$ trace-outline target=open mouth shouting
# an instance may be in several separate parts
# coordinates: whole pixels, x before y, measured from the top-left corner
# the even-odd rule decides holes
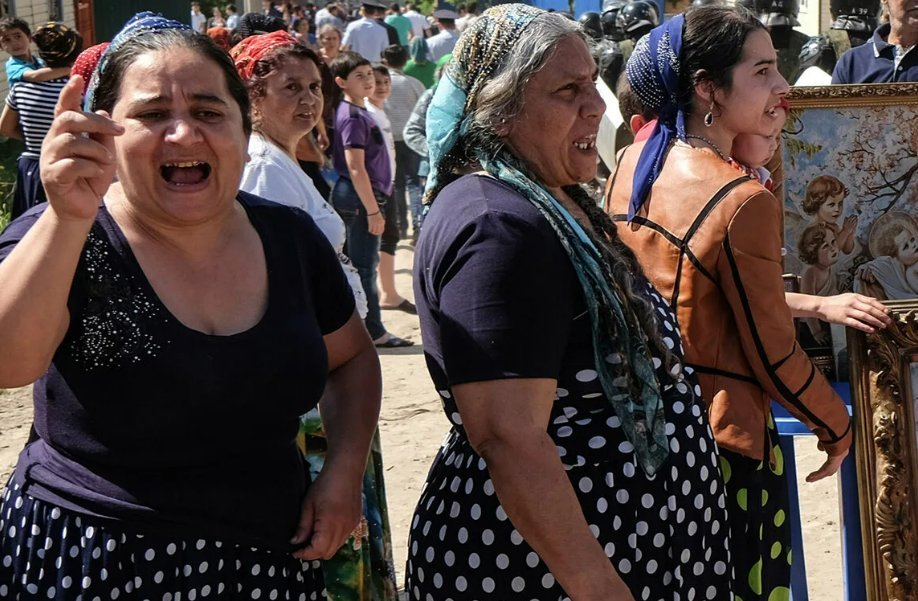
[[[596,145],[596,134],[593,134],[574,140],[573,145],[578,149],[582,151],[588,152],[595,151]]]
[[[777,105],[765,112],[770,118],[775,119],[784,118],[784,109],[779,105]]]
[[[182,162],[174,162],[164,163],[160,168],[161,176],[168,185],[177,188],[187,189],[202,185],[206,183],[211,173],[211,167],[208,163],[200,161],[186,161]]]
[[[775,105],[765,112],[768,116],[774,119],[785,118],[787,113],[788,106],[786,100],[782,100],[779,104]]]

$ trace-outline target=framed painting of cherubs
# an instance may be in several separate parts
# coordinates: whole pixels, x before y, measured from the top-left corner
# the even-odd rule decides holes
[[[848,330],[848,348],[851,359],[851,383],[856,421],[855,447],[867,598],[872,601],[902,601],[918,599],[918,505],[915,501],[918,490],[918,370],[918,300],[887,301],[892,321],[890,326],[871,335],[852,330]]]
[[[784,172],[785,271],[800,276],[800,292],[825,296],[854,291],[886,300],[918,299],[918,84],[900,84],[794,87],[788,97],[791,109],[784,130],[781,162]],[[829,325],[810,318],[801,326],[800,341],[804,349],[834,348],[836,353],[845,346],[845,340],[834,340]],[[835,338],[843,338],[837,328]]]

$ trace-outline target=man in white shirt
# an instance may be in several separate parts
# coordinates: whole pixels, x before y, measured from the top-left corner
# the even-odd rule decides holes
[[[199,2],[191,2],[191,16],[190,23],[193,30],[199,33],[206,33],[206,27],[207,17],[201,12],[201,8]]]
[[[416,4],[410,3],[406,5],[406,12],[403,14],[412,22],[412,37],[422,37],[423,39],[425,31],[428,27],[428,22],[426,17],[418,12]]]
[[[435,18],[440,29],[440,33],[433,36],[427,40],[429,61],[435,63],[443,56],[452,52],[455,45],[459,37],[459,33],[456,28],[456,21],[459,17],[458,13],[454,10],[453,6],[445,2],[441,2],[438,7],[433,13],[433,17]]]
[[[386,5],[380,0],[363,0],[361,10],[361,18],[348,24],[342,41],[343,45],[372,62],[380,62],[384,49],[389,45],[389,37],[386,29],[376,21],[377,15],[385,13]]]
[[[316,32],[325,25],[331,25],[340,31],[344,31],[344,22],[340,17],[338,5],[334,2],[328,2],[325,6],[316,13],[314,20]]]

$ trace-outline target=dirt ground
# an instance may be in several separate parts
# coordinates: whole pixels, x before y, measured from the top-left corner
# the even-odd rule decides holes
[[[405,349],[385,350],[380,355],[384,377],[384,394],[380,425],[386,469],[385,473],[396,565],[401,580],[405,566],[408,530],[413,511],[431,461],[448,429],[448,424],[426,370],[417,318],[398,311],[383,311],[383,318],[388,330],[396,335],[413,339],[419,345]],[[835,479],[807,485],[801,478],[821,465],[822,454],[817,451],[815,439],[811,437],[797,438],[797,461],[803,520],[805,553],[811,601],[838,601],[843,598],[837,487]],[[30,389],[23,388],[14,390],[0,390],[0,477],[5,482],[27,437],[32,415]],[[408,246],[400,246],[397,256],[397,281],[400,292],[411,299],[410,271],[413,254]]]

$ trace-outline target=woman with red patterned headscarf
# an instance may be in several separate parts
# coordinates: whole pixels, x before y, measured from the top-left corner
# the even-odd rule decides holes
[[[224,26],[215,26],[208,29],[206,33],[217,45],[227,51],[229,51],[231,47],[230,38],[230,30]]]
[[[318,55],[301,44],[289,33],[279,31],[246,38],[232,49],[231,53],[239,73],[249,90],[253,127],[248,148],[249,160],[246,164],[240,188],[263,198],[302,210],[309,214],[337,252],[354,293],[359,312],[366,314],[367,302],[358,273],[343,251],[346,233],[344,221],[319,192],[297,163],[296,153],[298,144],[316,125],[321,118],[323,103]],[[361,524],[335,556],[323,563],[328,598],[333,601],[394,601],[396,591],[384,485],[381,453],[377,435],[374,441],[364,476],[363,490],[365,514]],[[300,417],[300,439],[313,480],[323,479],[327,445],[326,432],[317,409]]]
[[[85,49],[81,52],[73,64],[71,71],[71,76],[78,75],[82,76],[83,86],[83,94],[85,95],[91,79],[103,55],[109,47],[109,42],[104,42]]]

